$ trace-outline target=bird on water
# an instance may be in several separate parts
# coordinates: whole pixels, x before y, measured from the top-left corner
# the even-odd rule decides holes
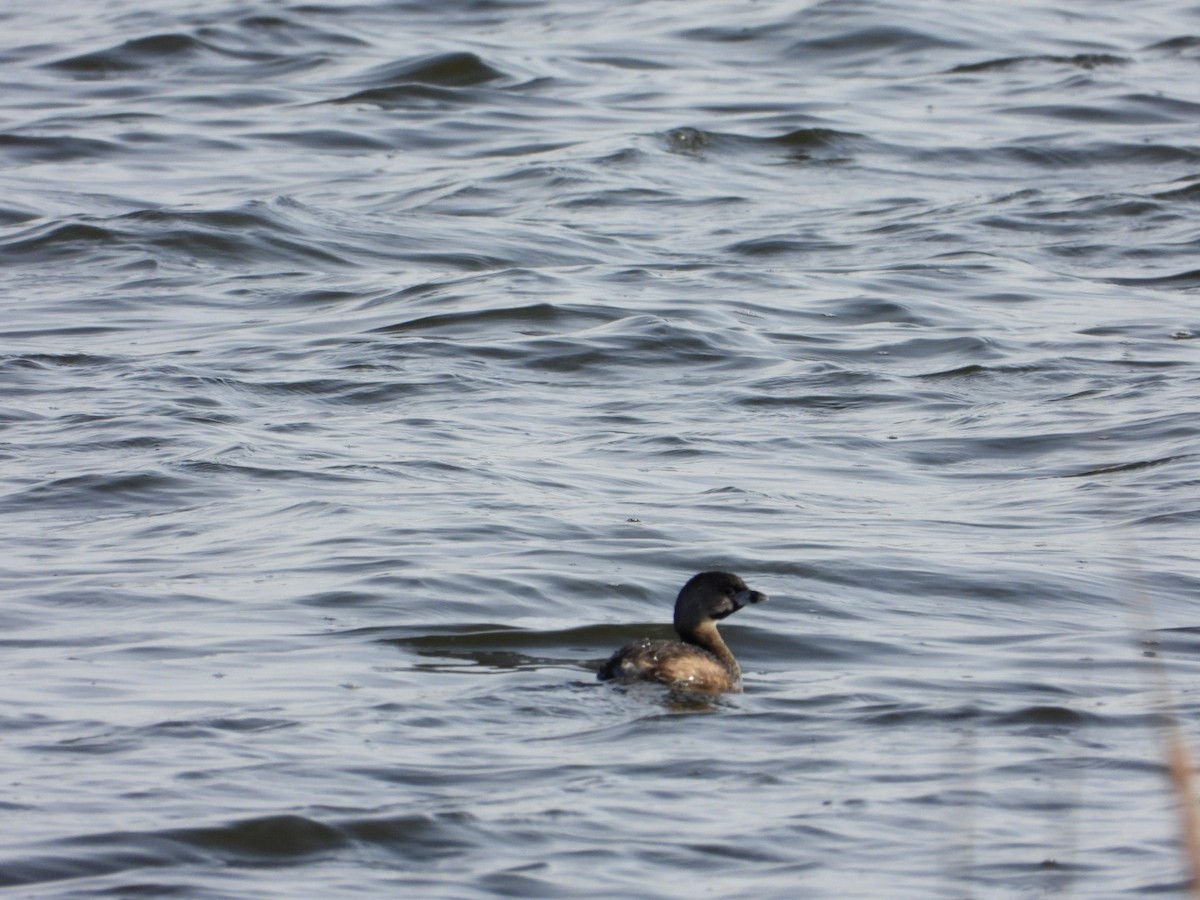
[[[750,589],[740,577],[730,573],[713,571],[697,574],[686,583],[677,596],[674,612],[674,627],[681,640],[638,640],[616,651],[597,673],[600,680],[636,681],[655,681],[679,690],[713,694],[742,691],[741,670],[735,658],[719,634],[716,623],[746,606],[766,601],[767,595]]]

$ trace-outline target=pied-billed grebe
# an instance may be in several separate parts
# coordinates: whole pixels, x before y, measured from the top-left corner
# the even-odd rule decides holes
[[[707,693],[738,692],[742,689],[740,667],[719,634],[715,623],[748,605],[768,600],[765,594],[749,589],[740,577],[726,572],[705,572],[692,577],[681,590],[676,600],[674,612],[674,627],[681,641],[643,639],[619,649],[598,671],[599,680],[652,680],[683,690]]]

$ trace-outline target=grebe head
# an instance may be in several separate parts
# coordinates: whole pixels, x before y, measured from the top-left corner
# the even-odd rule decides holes
[[[704,622],[723,619],[748,605],[767,601],[767,595],[749,588],[741,578],[731,573],[712,571],[698,574],[691,578],[680,591],[676,601],[674,619],[675,629],[682,634],[692,632]]]

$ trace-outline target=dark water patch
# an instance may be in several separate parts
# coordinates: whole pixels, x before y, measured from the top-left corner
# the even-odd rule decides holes
[[[1116,142],[1103,142],[1088,148],[1081,161],[1090,165],[1120,164],[1162,166],[1179,164],[1192,165],[1200,160],[1200,145],[1186,145],[1164,144],[1149,142],[1132,143]]]
[[[0,499],[0,507],[11,511],[38,511],[54,516],[55,511],[84,509],[94,514],[141,510],[176,508],[184,503],[195,502],[197,486],[189,480],[159,472],[126,472],[81,474],[52,479],[12,492]]]
[[[378,846],[401,857],[417,860],[434,860],[456,856],[472,847],[476,839],[468,836],[475,828],[475,818],[468,813],[456,812],[429,816],[411,815],[344,821],[340,826],[350,839],[363,844]]]
[[[383,110],[402,109],[445,109],[460,105],[474,105],[480,98],[471,92],[460,90],[419,84],[405,85],[366,89],[333,99],[327,102],[334,104],[359,104],[375,106]]]
[[[1002,726],[1026,726],[1036,729],[1044,728],[1057,729],[1070,729],[1101,725],[1104,721],[1104,717],[1061,706],[1052,706],[1040,705],[1026,707],[1021,709],[996,715],[995,724]]]
[[[158,451],[177,443],[176,438],[158,433],[135,436],[119,436],[104,440],[89,440],[86,445],[89,452],[103,454],[113,451],[124,454],[131,454],[138,451]],[[108,416],[94,416],[89,422],[82,417],[66,417],[60,421],[65,425],[72,426],[92,424],[117,432],[126,430],[129,426],[127,422],[118,423]],[[79,436],[75,435],[69,439],[76,442]]]
[[[928,725],[943,726],[958,723],[973,723],[985,717],[984,713],[975,705],[964,705],[942,708],[932,708],[922,703],[900,703],[893,701],[881,701],[877,698],[867,698],[855,711],[855,717],[864,724],[877,727],[924,726]]]
[[[153,739],[160,736],[172,739],[209,739],[219,733],[245,734],[269,732],[296,727],[297,723],[291,720],[250,716],[238,717],[213,717],[194,720],[169,720],[136,729],[148,739]]]
[[[215,110],[227,111],[265,109],[286,105],[297,101],[297,96],[293,93],[263,86],[225,91],[217,94],[198,94],[179,98],[180,105],[185,106],[202,115]],[[214,154],[222,152],[237,153],[245,150],[243,135],[239,134],[227,140],[218,141],[203,135],[195,140],[198,146]],[[177,146],[181,139],[174,135],[168,136],[156,135],[155,141]],[[249,80],[262,79],[267,76],[247,72],[243,69],[239,74]]]
[[[830,242],[820,237],[820,233],[815,231],[807,236],[797,237],[793,234],[782,235],[737,242],[724,248],[722,252],[737,256],[743,256],[752,259],[762,257],[769,258],[779,256],[801,256],[808,253],[829,253],[848,248],[847,244]]]
[[[1145,219],[1154,224],[1171,222],[1183,218],[1180,214],[1166,211],[1165,205],[1136,197],[1118,196],[1087,197],[1078,202],[1074,215],[1081,219],[1092,220],[1104,216]],[[1072,216],[1072,213],[1060,210],[1055,217],[1061,220]]]
[[[243,463],[222,462],[209,460],[188,460],[176,464],[177,468],[192,475],[218,480],[224,484],[231,485],[237,481],[305,483],[312,485],[330,485],[356,483],[360,479],[357,475],[325,469],[317,470],[293,468],[289,465],[259,466]]]
[[[311,399],[338,405],[349,403],[360,405],[390,401],[407,396],[413,392],[408,383],[390,378],[369,381],[334,378],[287,380],[286,381],[226,380],[215,383],[243,394],[266,400],[285,398]],[[198,379],[202,383],[206,381],[213,383],[210,379]]]
[[[1200,287],[1200,269],[1196,269],[1163,276],[1129,277],[1111,277],[1104,279],[1111,283],[1128,286],[1168,289],[1173,290],[1191,290]]]
[[[1166,114],[1151,107],[1138,98],[1131,102],[1119,104],[1109,101],[1102,105],[1062,104],[1051,104],[1016,106],[1000,109],[999,113],[1040,117],[1074,123],[1133,125],[1161,124],[1181,120],[1177,114]]]
[[[942,608],[942,601],[949,600],[959,605],[956,610],[958,616],[969,617],[975,614],[986,618],[1005,608],[1023,608],[1038,604],[1052,591],[1056,604],[1094,603],[1089,584],[1073,585],[1065,578],[1050,587],[1043,572],[1008,572],[1002,580],[983,570],[978,573],[947,568],[934,570],[914,561],[881,559],[877,564],[861,566],[853,571],[827,567],[817,577],[825,583],[871,591],[882,591],[885,595],[909,598],[905,606],[894,611],[900,618],[923,617]],[[980,527],[989,528],[986,522]]]
[[[237,65],[224,61],[216,65],[202,65],[186,70],[186,77],[199,80],[242,79],[248,84],[258,80],[285,80],[290,77],[307,73],[324,65],[328,61],[323,54],[311,54],[303,56],[278,56],[272,53],[252,54],[225,51],[237,61]],[[208,92],[180,98],[187,105],[202,108],[232,109],[281,104],[297,98],[294,94],[251,89],[233,92],[216,98]]]
[[[1145,49],[1165,52],[1175,54],[1200,48],[1200,36],[1190,35],[1185,35],[1160,41],[1150,45]]]
[[[117,46],[49,63],[46,67],[80,79],[93,79],[104,78],[114,74],[128,74],[190,60],[212,47],[190,35],[181,33],[170,33],[149,36],[126,41]]]
[[[574,142],[547,143],[535,142],[533,143],[521,143],[510,146],[498,148],[489,148],[486,152],[487,158],[498,158],[532,156],[548,153],[572,146]]]
[[[255,44],[260,44],[265,36],[273,47],[288,47],[305,48],[315,44],[350,52],[367,48],[371,42],[357,36],[325,26],[318,27],[315,20],[307,21],[300,17],[277,14],[252,15],[238,20],[236,26],[242,33],[253,36],[246,39]]]
[[[145,209],[105,219],[88,218],[67,224],[45,223],[26,230],[0,245],[0,259],[30,265],[77,257],[84,261],[139,253],[144,257],[187,263],[254,265],[292,263],[314,266],[345,265],[347,261],[327,247],[305,237],[297,223],[290,222],[287,215],[262,203],[226,210],[193,210]]]
[[[361,295],[356,291],[338,288],[315,288],[288,294],[280,300],[287,305],[308,306],[330,306],[344,304],[350,301],[361,301]]]
[[[282,814],[232,821],[228,824],[141,832],[127,831],[105,832],[72,837],[45,848],[43,855],[9,860],[0,865],[0,885],[10,887],[76,879],[152,867],[174,867],[199,864],[244,865],[278,865],[297,860],[312,861],[355,846],[378,848],[397,860],[428,861],[456,856],[473,846],[474,840],[468,837],[473,818],[460,812],[431,816],[418,815],[326,821],[298,814]]]
[[[77,853],[73,855],[61,854],[32,855],[0,862],[0,887],[32,886],[78,879],[90,878],[149,867],[195,864],[204,861],[199,854],[179,852],[176,848],[157,848],[157,841],[149,839],[141,846],[120,846],[95,855]]]
[[[127,129],[116,135],[126,153],[136,150],[151,154],[165,156],[172,153],[185,153],[190,150],[207,149],[214,152],[240,150],[240,144],[230,141],[218,141],[168,134],[148,129]],[[258,93],[250,95],[247,105],[266,105],[277,101],[278,95]],[[238,105],[242,105],[242,100],[237,100]]]
[[[61,755],[75,755],[88,758],[96,756],[121,755],[136,751],[144,746],[144,737],[128,730],[101,728],[95,733],[48,741],[44,740],[30,744],[26,749],[39,753]],[[76,722],[73,727],[76,732],[80,729],[80,723]],[[93,697],[97,696],[96,691],[88,691]]]
[[[0,423],[5,424],[28,423],[41,421],[45,418],[40,414],[32,411],[17,409],[0,407]],[[8,452],[0,450],[0,454],[3,454],[3,458],[12,458]]]
[[[21,232],[0,244],[0,259],[10,263],[44,263],[79,254],[90,254],[95,247],[108,245],[116,236],[115,232],[105,227],[88,222],[68,223],[70,224],[43,223]]]
[[[331,823],[296,814],[285,814],[232,822],[223,826],[168,830],[158,834],[161,838],[188,850],[203,851],[227,862],[262,862],[323,855],[357,842],[382,847],[402,858],[417,860],[446,858],[468,848],[472,842],[455,836],[459,826],[470,825],[473,817],[462,813],[436,816],[415,815],[386,818],[349,820]],[[115,834],[97,838],[96,843],[119,843],[126,836]]]
[[[960,49],[964,46],[960,41],[931,32],[890,25],[863,27],[794,42],[783,53],[784,57],[805,61],[812,59],[836,67],[847,67],[860,64],[862,57],[877,58],[881,56],[896,57],[919,54],[942,49]]]
[[[962,336],[960,337],[938,338],[917,337],[876,346],[873,351],[877,354],[903,360],[943,360],[949,358],[966,358],[971,360],[973,364],[979,364],[977,360],[1003,359],[1005,355],[1003,349],[992,340],[977,336]]]
[[[921,379],[926,380],[958,379],[967,378],[992,374],[995,370],[990,367],[978,364],[970,364],[950,369],[916,376]]]
[[[302,238],[302,229],[288,221],[282,213],[263,204],[253,204],[239,209],[201,211],[155,209],[130,213],[113,221],[130,226],[128,233],[133,240],[172,256],[216,262],[263,262],[296,261],[312,265],[345,264],[346,260]]]
[[[1035,434],[1018,432],[1010,434],[946,439],[934,439],[899,442],[899,449],[915,464],[937,469],[948,475],[956,466],[976,466],[997,471],[994,477],[1008,478],[1031,477],[1035,472],[1016,473],[1001,465],[1001,461],[1021,460],[1028,464],[1049,457],[1052,461],[1062,454],[1068,459],[1078,454],[1081,441],[1088,439],[1094,442],[1106,439],[1106,431],[1102,430],[1083,434],[1073,431]],[[1037,471],[1037,475],[1046,476],[1059,472],[1066,463],[1059,463]]]
[[[1036,66],[1072,67],[1090,71],[1101,67],[1112,66],[1125,66],[1133,61],[1127,57],[1112,54],[1094,53],[1085,53],[1068,56],[1046,55],[1019,56],[1008,57],[975,63],[958,65],[950,69],[950,73],[1005,72],[1015,69]]]
[[[90,371],[106,369],[119,362],[118,357],[66,352],[68,353],[30,353],[15,355],[0,354],[0,371],[38,373],[48,370],[52,371],[60,369],[73,370],[81,369]]]
[[[0,227],[9,227],[15,225],[22,224],[31,220],[38,218],[39,213],[31,209],[24,209],[13,207],[0,207]]]
[[[360,607],[370,607],[378,604],[391,602],[389,595],[382,592],[338,589],[340,590],[326,591],[302,597],[297,602],[307,605],[324,608],[337,609]]]
[[[456,629],[456,633],[426,634],[405,638],[389,638],[382,641],[409,650],[420,657],[438,659],[446,662],[417,664],[420,668],[436,670],[461,668],[461,664],[498,670],[572,667],[587,673],[595,672],[611,650],[630,639],[622,635],[674,637],[668,627],[659,625],[620,629],[605,625],[588,625],[560,630],[528,630],[502,626],[482,626]]]
[[[466,272],[484,272],[508,269],[521,265],[538,264],[532,257],[539,251],[531,251],[528,247],[521,249],[513,247],[514,256],[501,256],[488,253],[454,252],[406,252],[399,255],[407,261],[435,268],[448,268],[455,271]],[[564,261],[556,256],[555,251],[549,251],[543,257],[547,263]],[[571,260],[567,262],[581,262],[581,260]]]
[[[1040,169],[1073,169],[1107,166],[1134,165],[1156,166],[1191,165],[1200,162],[1200,146],[1147,143],[1104,142],[1085,144],[1052,143],[1043,139],[1032,139],[1024,143],[1003,145],[982,149],[946,146],[935,151],[908,150],[909,155],[923,162],[959,165],[1000,165],[1015,163]]]
[[[857,152],[876,147],[875,143],[862,134],[840,131],[825,127],[814,126],[796,129],[774,137],[754,137],[733,133],[709,131],[691,127],[674,128],[658,136],[671,152],[689,155],[717,156],[766,151],[774,153],[782,152],[784,158],[794,161],[844,161]]]
[[[242,19],[233,23],[223,20],[216,24],[205,24],[195,29],[195,35],[201,40],[225,53],[240,59],[262,61],[277,59],[302,60],[314,55],[319,60],[324,58],[320,53],[314,54],[310,48],[317,47],[352,52],[369,46],[366,42],[348,35],[299,24],[293,20],[264,16]],[[287,48],[288,53],[279,53],[280,48]]]
[[[45,64],[45,68],[80,81],[99,81],[119,78],[130,84],[136,76],[169,77],[181,72],[196,80],[227,77],[234,73],[245,79],[277,77],[305,72],[325,64],[327,57],[321,52],[298,52],[293,45],[292,53],[280,54],[273,45],[264,45],[259,37],[251,38],[235,29],[202,26],[194,34],[180,33],[159,34],[126,41],[116,46]]]
[[[548,207],[565,210],[613,207],[617,209],[627,209],[640,202],[652,202],[652,193],[622,186],[614,189],[597,188],[595,181],[583,177],[572,167],[538,163],[531,160],[483,183],[443,196],[431,207],[454,215],[489,216],[512,209],[504,204],[503,197],[513,191],[523,198],[544,197]],[[599,263],[623,241],[601,234],[572,232],[557,234],[557,240],[544,245],[538,257],[525,258],[528,254],[514,251],[521,269],[545,268],[551,265],[578,265]],[[491,157],[506,157],[510,151],[523,152],[527,147],[490,148],[482,154]],[[508,242],[497,234],[496,244],[503,246]],[[565,255],[568,248],[574,249],[573,255]]]
[[[42,67],[78,80],[90,81],[120,78],[130,82],[135,76],[153,74],[159,77],[181,71],[196,79],[229,76],[231,62],[236,66],[233,71],[246,78],[265,78],[305,72],[325,64],[328,57],[320,50],[304,50],[312,43],[324,48],[357,45],[355,40],[310,29],[291,28],[292,39],[285,42],[290,52],[280,54],[278,42],[264,43],[262,29],[202,25],[192,33],[165,33],[129,40],[104,49],[48,63]],[[273,36],[280,37],[284,29],[276,28]]]
[[[1172,513],[1151,515],[1133,520],[1130,525],[1156,525],[1185,524],[1200,521],[1200,508],[1193,508]]]
[[[580,57],[580,62],[609,66],[620,69],[637,71],[644,70],[651,70],[670,69],[671,65],[656,60],[638,57],[609,55]]]
[[[604,208],[609,207],[621,209],[626,208],[632,204],[647,206],[657,203],[675,203],[668,193],[645,188],[615,188],[617,189],[595,191],[582,196],[565,199],[554,204],[564,209]]]
[[[895,394],[876,394],[868,397],[858,396],[829,395],[806,393],[782,393],[766,394],[756,392],[738,401],[744,406],[754,409],[785,409],[836,412],[860,409],[867,409],[897,404],[907,404],[912,401],[903,395]]]
[[[55,162],[69,162],[107,157],[118,152],[121,148],[115,143],[92,138],[69,136],[38,136],[8,133],[0,135],[0,157],[24,164]]]
[[[1063,474],[1056,477],[1068,478],[1089,477],[1097,475],[1136,471],[1153,468],[1195,458],[1195,454],[1184,454],[1154,459],[1107,465],[1089,469],[1080,472]]]
[[[1180,181],[1189,182],[1183,187],[1155,193],[1150,195],[1153,199],[1188,201],[1186,202],[1200,201],[1200,177],[1189,177]]]
[[[281,133],[268,133],[246,134],[247,138],[288,144],[319,152],[368,153],[392,149],[393,145],[384,140],[359,133],[335,129],[314,129],[309,130]]]
[[[803,610],[793,608],[794,600],[785,607],[779,607],[801,627],[772,630],[744,625],[723,628],[722,632],[742,663],[748,677],[753,677],[755,667],[776,669],[780,660],[786,660],[785,669],[813,671],[817,667],[833,664],[852,667],[864,666],[887,665],[889,660],[908,655],[887,641],[844,634],[827,626],[828,619],[861,620],[851,610],[835,612],[828,616],[823,609],[819,618],[811,614],[808,602]]]
[[[634,315],[578,332],[569,337],[540,337],[524,342],[519,361],[529,369],[575,374],[623,369],[643,370],[656,365],[748,368],[762,364],[754,358],[758,348],[754,338],[728,331],[718,332],[682,321],[647,315]]]
[[[448,625],[405,626],[401,629],[411,634],[381,638],[383,642],[419,650],[464,649],[508,649],[519,650],[553,648],[570,648],[578,650],[590,650],[598,644],[606,644],[613,639],[613,625],[589,625],[558,629],[526,629],[515,626],[486,622]],[[397,629],[370,629],[365,634],[374,635]],[[361,636],[363,632],[355,630],[348,636]]]
[[[452,52],[396,62],[376,67],[354,78],[352,82],[360,87],[356,90],[328,101],[340,104],[371,104],[384,109],[438,107],[470,102],[475,95],[465,90],[509,79],[506,74],[488,64],[476,54],[468,52]]]
[[[492,67],[476,54],[468,52],[453,52],[398,61],[373,68],[358,76],[356,80],[363,84],[378,85],[393,85],[399,83],[415,83],[448,87],[473,86],[506,77],[504,73]]]
[[[778,24],[762,25],[739,24],[732,26],[713,25],[709,26],[689,27],[678,32],[678,36],[686,40],[715,43],[738,43],[749,42],[773,37],[779,33]]]
[[[1060,221],[1061,216],[1055,216],[1056,221],[1050,222],[1044,221],[1045,217],[1033,216],[1008,216],[992,215],[980,219],[977,224],[986,228],[1023,233],[1033,233],[1051,236],[1060,239],[1068,238],[1073,236],[1091,234],[1092,230],[1084,220]],[[1073,257],[1099,248],[1084,248],[1074,244],[1066,248],[1056,247],[1052,252]]]
[[[886,297],[865,296],[841,298],[822,302],[819,307],[823,316],[837,319],[837,324],[865,325],[888,324],[919,326],[925,327],[936,325],[935,320],[919,311],[917,304]]]
[[[583,662],[572,658],[541,654],[532,655],[509,650],[473,651],[447,651],[421,651],[420,656],[434,658],[437,662],[414,663],[413,667],[421,671],[451,673],[464,670],[464,665],[472,669],[477,668],[499,671],[511,670],[534,671],[547,668],[558,669],[568,666],[577,667],[582,671],[593,672],[597,670],[601,660],[596,658]]]
[[[827,363],[807,371],[799,371],[747,381],[743,390],[738,391],[737,402],[751,408],[790,408],[832,411],[869,408],[909,402],[909,397],[896,390],[896,385],[890,380],[874,373],[859,371]]]
[[[421,316],[414,319],[372,329],[372,333],[395,335],[476,336],[496,337],[498,330],[502,336],[514,338],[550,335],[614,321],[616,313],[601,307],[545,303],[536,303],[522,306],[450,312]]]
[[[1118,98],[1124,107],[1141,110],[1148,115],[1157,115],[1164,122],[1176,121],[1181,122],[1193,122],[1200,113],[1200,103],[1160,94],[1132,93]]]
[[[38,713],[0,714],[0,728],[4,728],[5,734],[23,734],[29,731],[37,731],[43,728],[52,728],[60,723],[50,716]]]
[[[809,127],[794,130],[780,136],[766,139],[765,143],[769,146],[783,148],[787,158],[796,161],[822,160],[826,161],[847,159],[855,153],[873,147],[874,143],[864,135],[851,132],[843,132],[832,129],[819,127]]]

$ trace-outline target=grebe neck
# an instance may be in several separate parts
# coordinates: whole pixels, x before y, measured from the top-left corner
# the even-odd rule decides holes
[[[740,666],[720,635],[714,621],[707,620],[691,628],[676,628],[681,638],[685,643],[697,646],[711,654],[725,667],[735,681],[741,678]]]

